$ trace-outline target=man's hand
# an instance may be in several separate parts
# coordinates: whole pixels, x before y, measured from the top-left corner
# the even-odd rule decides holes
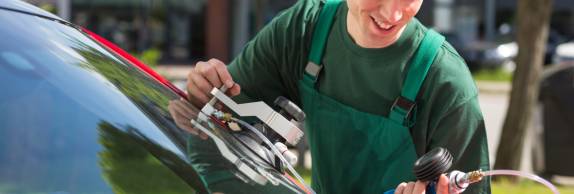
[[[202,139],[207,139],[208,135],[193,127],[191,123],[191,119],[195,119],[197,117],[199,110],[188,102],[188,101],[182,98],[181,99],[173,100],[169,101],[168,109],[175,121],[177,126],[194,135],[198,136]]]
[[[197,107],[202,107],[210,100],[211,96],[210,92],[214,87],[219,88],[224,85],[228,88],[227,95],[232,96],[237,96],[240,92],[240,86],[233,81],[224,63],[216,59],[212,59],[206,62],[203,61],[196,63],[195,67],[189,72],[187,81],[188,98],[190,102]]]
[[[416,183],[414,182],[404,183],[399,184],[395,190],[395,194],[422,194],[426,193],[425,189],[426,191],[427,182],[417,181]],[[436,189],[436,194],[449,194],[448,191],[448,179],[444,174],[439,177],[439,180]]]

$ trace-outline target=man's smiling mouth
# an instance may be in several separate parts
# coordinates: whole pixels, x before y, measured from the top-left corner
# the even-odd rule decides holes
[[[388,24],[379,20],[378,20],[372,16],[370,16],[373,21],[381,30],[388,31],[392,30],[396,25]]]

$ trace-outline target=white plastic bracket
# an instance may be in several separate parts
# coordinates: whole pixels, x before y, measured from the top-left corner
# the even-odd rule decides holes
[[[286,142],[292,145],[296,145],[303,136],[303,132],[295,125],[280,114],[276,112],[269,106],[262,102],[254,102],[250,103],[238,104],[231,99],[217,88],[213,88],[211,92],[212,95],[240,116],[243,117],[250,116],[254,116],[265,123],[280,135],[285,138]]]

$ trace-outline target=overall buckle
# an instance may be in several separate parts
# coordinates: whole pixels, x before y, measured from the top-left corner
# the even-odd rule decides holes
[[[397,107],[401,109],[396,110],[402,113],[404,112],[404,119],[407,120],[409,119],[412,112],[415,108],[416,107],[416,103],[402,96],[398,96],[393,103],[391,110],[395,110]]]

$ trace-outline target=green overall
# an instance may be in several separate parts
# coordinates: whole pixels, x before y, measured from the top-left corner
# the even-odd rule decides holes
[[[327,36],[331,26],[333,16],[340,4],[339,0],[331,1],[327,0],[321,12],[313,34],[309,60],[299,85],[303,108],[307,116],[306,127],[312,155],[312,186],[317,193],[382,193],[387,190],[393,189],[401,182],[415,180],[412,169],[417,156],[409,129],[412,125],[412,118],[416,112],[415,99],[439,48],[445,39],[433,30],[428,30],[414,55],[411,59],[407,75],[404,81],[401,93],[391,108],[390,116],[386,117],[356,110],[318,92],[316,82],[324,64],[321,63]]]

